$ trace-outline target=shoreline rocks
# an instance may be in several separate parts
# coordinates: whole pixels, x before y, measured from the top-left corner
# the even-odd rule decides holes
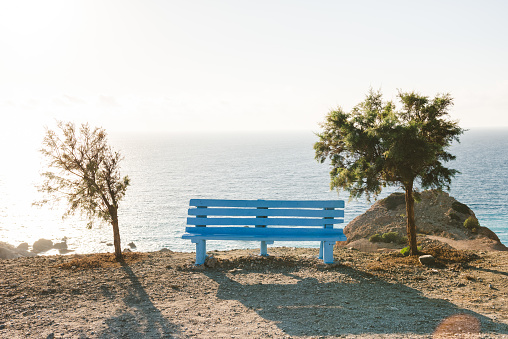
[[[50,240],[42,238],[36,241],[35,241],[32,247],[32,251],[36,253],[45,252],[53,248],[53,242]]]
[[[0,242],[0,259],[14,259],[22,257],[33,257],[37,256],[36,254],[23,249],[24,247],[23,245],[21,248],[17,248],[9,244],[4,242]]]

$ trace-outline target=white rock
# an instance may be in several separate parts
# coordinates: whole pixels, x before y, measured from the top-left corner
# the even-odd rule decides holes
[[[426,265],[433,264],[435,262],[435,258],[431,255],[423,255],[419,257],[419,260],[421,264]]]

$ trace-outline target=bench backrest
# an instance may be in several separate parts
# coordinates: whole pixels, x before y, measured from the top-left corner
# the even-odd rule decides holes
[[[198,226],[254,226],[258,227],[273,226],[277,227],[294,226],[299,227],[318,226],[327,228],[331,228],[335,224],[343,223],[344,211],[344,201],[338,200],[310,200],[306,201],[286,200],[231,200],[209,199],[191,199],[189,206],[187,224]]]

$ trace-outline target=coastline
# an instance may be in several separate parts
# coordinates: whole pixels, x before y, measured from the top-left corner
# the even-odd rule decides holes
[[[430,338],[446,335],[435,333],[451,319],[466,317],[469,324],[478,323],[478,327],[463,327],[472,333],[464,333],[459,337],[489,338],[508,337],[508,283],[508,252],[494,251],[467,251],[464,262],[447,262],[438,267],[411,265],[407,260],[388,253],[369,253],[347,248],[335,248],[335,254],[338,264],[326,265],[316,258],[317,249],[280,247],[270,249],[270,258],[258,257],[258,250],[214,251],[205,268],[193,266],[194,253],[163,251],[145,253],[131,252],[125,266],[114,263],[95,268],[101,255],[61,255],[0,260],[1,291],[0,336],[12,338],[81,338],[190,338],[317,338],[321,337],[376,338]]]

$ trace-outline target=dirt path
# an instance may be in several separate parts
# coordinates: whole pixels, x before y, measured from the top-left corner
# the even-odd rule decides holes
[[[366,253],[345,249],[336,249],[335,256],[342,261],[339,265],[324,265],[315,258],[318,250],[308,249],[278,248],[269,250],[271,257],[259,258],[256,250],[240,250],[212,253],[214,258],[206,263],[211,267],[197,268],[193,264],[193,253],[159,252],[140,254],[138,259],[123,266],[84,269],[74,256],[58,256],[0,260],[0,338],[298,338],[333,338],[337,337],[360,338],[425,338],[438,337],[436,329],[447,329],[455,334],[461,328],[472,333],[454,337],[508,337],[508,252],[478,252],[473,261],[466,264],[429,267],[409,265],[402,259],[386,254]],[[452,328],[442,321],[452,321],[456,326]]]

